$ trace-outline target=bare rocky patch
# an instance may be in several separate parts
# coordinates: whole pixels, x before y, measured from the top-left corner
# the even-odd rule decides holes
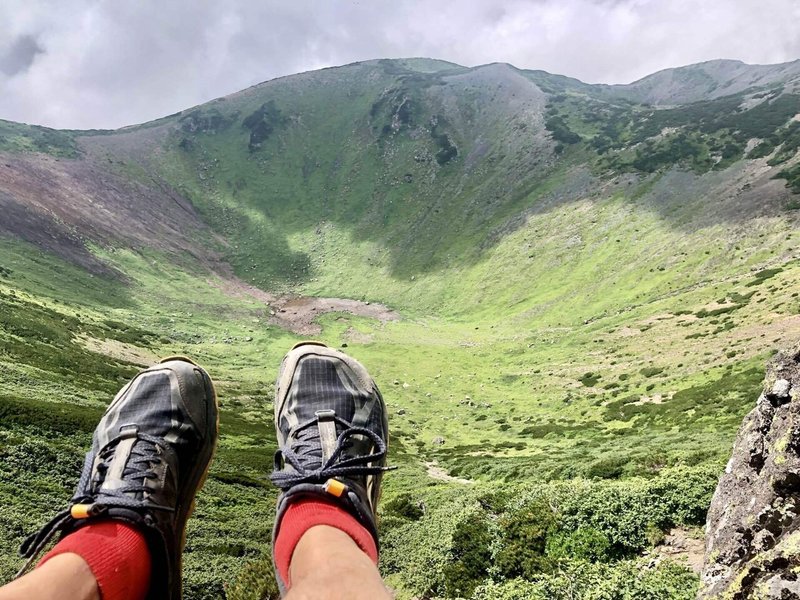
[[[350,299],[307,297],[279,297],[273,301],[270,322],[298,334],[305,335],[312,335],[319,334],[323,328],[315,321],[321,315],[334,312],[345,312],[355,316],[372,318],[384,323],[401,319],[399,313],[381,304],[360,301]]]
[[[675,392],[670,392],[665,395],[658,393],[651,395],[645,395],[641,396],[639,400],[631,403],[633,405],[637,405],[639,406],[647,404],[662,404],[666,400],[671,399]]]
[[[314,321],[323,314],[337,312],[346,313],[356,316],[376,319],[382,323],[399,320],[401,314],[381,304],[348,299],[284,295],[280,296],[265,291],[244,282],[230,272],[222,279],[209,279],[208,283],[216,287],[228,295],[239,298],[248,297],[264,303],[269,315],[269,323],[288,330],[299,335],[315,335],[321,333],[322,327]],[[346,334],[347,340],[362,343],[372,338],[350,327]]]
[[[200,218],[189,201],[164,182],[156,179],[146,182],[138,181],[118,169],[116,163],[89,155],[81,159],[61,159],[42,154],[0,155],[0,208],[6,217],[0,221],[0,233],[22,239],[98,275],[123,277],[118,272],[95,256],[89,246],[90,242],[109,249],[123,247],[135,249],[145,247],[172,253],[188,253],[213,270],[221,258],[202,241],[218,240]]]
[[[452,483],[457,483],[463,485],[470,485],[475,482],[470,480],[453,476],[451,475],[436,462],[424,462],[428,476],[437,480]]]
[[[704,540],[701,532],[685,528],[676,527],[671,529],[665,536],[663,541],[650,551],[644,553],[651,558],[651,566],[655,566],[660,562],[666,559],[681,563],[687,566],[695,573],[699,575],[702,571],[704,555]]]

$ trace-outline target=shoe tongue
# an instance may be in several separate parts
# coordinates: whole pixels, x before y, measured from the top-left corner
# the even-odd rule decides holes
[[[166,468],[165,462],[159,460],[156,449],[152,443],[134,436],[123,436],[113,450],[108,462],[104,478],[99,491],[120,493],[133,499],[142,500],[145,493],[143,489],[119,491],[125,488],[140,486],[144,488],[147,482],[146,473]],[[144,462],[135,463],[134,460],[152,455],[153,460],[146,466]],[[158,480],[164,479],[157,474]]]
[[[302,448],[300,455],[308,459],[314,458],[314,466],[321,466],[330,456],[335,451],[336,441],[342,429],[337,423],[326,423],[321,427],[318,421],[297,432],[296,440]]]

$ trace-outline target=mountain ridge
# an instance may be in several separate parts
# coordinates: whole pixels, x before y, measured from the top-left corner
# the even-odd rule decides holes
[[[304,78],[313,80],[321,77],[325,77],[329,74],[335,78],[341,76],[346,70],[372,69],[373,74],[376,69],[380,69],[381,64],[386,65],[391,64],[393,69],[399,69],[400,77],[408,77],[401,74],[404,68],[403,62],[379,61],[369,61],[365,62],[355,63],[339,68],[341,70],[332,69],[328,69],[324,71],[307,73],[262,83],[232,95],[226,99],[218,99],[207,104],[180,112],[172,116],[163,118],[153,122],[137,126],[128,127],[118,131],[117,134],[126,134],[143,128],[151,131],[163,131],[163,135],[167,135],[170,129],[175,127],[175,121],[181,121],[185,123],[188,116],[194,111],[214,110],[218,111],[221,106],[244,101],[246,103],[248,98],[253,98],[261,94],[269,94],[271,89],[288,85],[295,86],[300,85]],[[524,76],[533,72],[535,77],[538,72],[521,71],[511,66],[498,66],[500,63],[492,65],[487,65],[471,68],[460,68],[446,76],[456,82],[465,77],[469,78],[482,77],[486,80],[480,85],[484,85],[484,89],[488,90],[489,81],[493,77],[490,73],[520,73]],[[554,131],[545,131],[538,129],[547,135],[560,136],[568,142],[565,145],[562,140],[558,143],[563,147],[569,147],[570,142],[573,143],[576,138],[576,134],[570,130],[568,124],[562,125],[559,123],[566,123],[563,116],[556,116],[550,119],[549,126],[554,127]],[[473,163],[480,154],[487,151],[486,146],[479,143],[463,157],[470,168],[474,167]],[[522,92],[524,88],[520,88],[518,83],[514,83],[518,86],[517,92],[509,92],[510,95],[506,94],[503,101],[505,105],[503,110],[516,111],[515,106],[518,102],[513,94]],[[595,88],[586,84],[581,84],[580,90],[600,91],[600,95],[604,97],[607,86],[602,86]],[[430,96],[431,90],[435,90],[436,86],[432,87],[425,87],[418,89],[415,93],[419,96],[418,101],[425,95]],[[107,132],[100,135],[96,140],[95,145],[103,143],[99,140],[108,139],[108,135],[113,137],[116,134]],[[93,132],[89,139],[78,134],[76,139],[82,139],[84,144],[92,144],[91,137],[95,137],[96,132]],[[466,130],[461,134],[468,137],[478,135],[477,132]],[[546,92],[551,99],[554,95],[558,98],[559,90],[551,90]],[[447,132],[438,138],[443,143],[447,143]],[[554,77],[559,81],[564,81],[560,76],[552,76],[545,74],[550,81]],[[574,85],[574,80],[567,80],[567,87]],[[503,85],[502,76],[494,84]],[[581,108],[581,110],[596,110],[591,105],[587,108]],[[432,74],[420,74],[419,77],[432,77]],[[506,133],[506,139],[512,144],[510,135]],[[405,93],[401,84],[398,93]],[[553,105],[552,100],[547,100],[552,109]],[[549,159],[542,155],[542,158],[546,163]],[[449,151],[457,151],[453,145]],[[516,170],[526,169],[520,165]],[[495,99],[496,99],[498,91],[493,92]],[[510,85],[510,79],[504,82]],[[534,81],[533,84],[541,89]],[[430,86],[427,82],[424,86]],[[595,142],[599,139],[595,136]],[[520,126],[525,124],[521,121]],[[639,81],[644,81],[648,78],[646,78]],[[573,109],[568,106],[567,109]],[[400,130],[403,127],[401,123]],[[605,110],[604,106],[600,107]],[[469,93],[477,93],[473,91]],[[437,151],[441,151],[440,147]]]

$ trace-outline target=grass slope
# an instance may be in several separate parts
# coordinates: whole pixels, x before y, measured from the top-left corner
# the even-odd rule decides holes
[[[744,160],[745,123],[725,102],[660,111],[606,99],[567,80],[495,65],[470,70],[446,63],[415,60],[363,63],[271,82],[164,120],[156,127],[91,137],[91,152],[119,156],[138,182],[165,181],[189,199],[225,241],[217,241],[242,279],[266,290],[384,302],[403,317],[385,324],[339,312],[320,316],[322,342],[342,347],[365,363],[385,393],[392,432],[390,461],[403,467],[387,477],[381,525],[385,548],[382,568],[399,597],[560,598],[573,578],[577,597],[693,598],[697,579],[683,567],[667,564],[648,570],[638,557],[672,526],[698,528],[739,423],[758,395],[764,361],[775,349],[800,336],[800,258],[797,254],[797,217],[764,157]],[[267,560],[274,492],[266,483],[275,441],[270,425],[272,381],[281,356],[299,337],[270,324],[270,307],[187,256],[106,244],[91,250],[127,278],[106,282],[14,239],[0,242],[0,455],[0,495],[7,506],[0,568],[7,577],[17,565],[13,547],[68,498],[97,414],[136,367],[168,354],[187,354],[207,367],[218,384],[222,409],[220,450],[189,530],[186,565],[187,598],[256,598],[273,588]],[[792,126],[776,119],[772,131],[757,134],[776,148],[790,148]],[[670,155],[677,135],[696,141],[694,153]],[[431,463],[473,484],[431,477]],[[728,143],[738,150],[715,162]],[[780,93],[761,101],[779,103]]]

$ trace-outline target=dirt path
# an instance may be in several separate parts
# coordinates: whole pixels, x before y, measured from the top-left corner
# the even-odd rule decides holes
[[[425,462],[427,474],[432,478],[441,481],[442,481],[464,485],[470,485],[474,483],[473,481],[466,479],[453,476],[449,474],[446,470],[439,466],[436,461]]]
[[[666,558],[668,558],[684,564],[697,574],[702,573],[705,545],[702,535],[692,535],[692,531],[684,528],[673,528],[666,535],[663,542],[654,548],[649,554],[657,563]]]

